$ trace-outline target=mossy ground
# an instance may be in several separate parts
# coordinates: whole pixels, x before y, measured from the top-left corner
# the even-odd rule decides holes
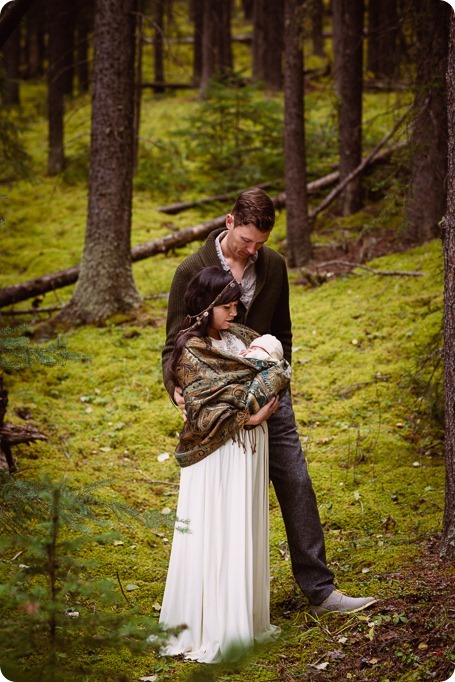
[[[307,455],[326,536],[328,558],[341,588],[356,594],[375,594],[380,600],[366,621],[362,615],[318,623],[308,614],[308,605],[293,583],[284,529],[276,499],[271,489],[272,620],[283,628],[283,637],[276,645],[254,656],[240,667],[205,671],[204,667],[164,660],[151,653],[135,657],[115,650],[90,662],[90,679],[104,679],[107,670],[122,671],[128,680],[155,673],[159,680],[188,679],[246,680],[313,679],[309,665],[328,661],[327,678],[334,680],[338,662],[326,658],[335,632],[344,632],[349,641],[370,636],[372,617],[383,612],[382,604],[402,597],[403,583],[393,577],[421,558],[427,539],[440,530],[444,500],[444,463],[440,429],[432,417],[434,395],[427,385],[433,366],[422,372],[436,335],[441,331],[442,303],[441,244],[437,240],[406,253],[390,255],[368,265],[377,269],[425,272],[424,276],[378,276],[361,270],[311,291],[298,284],[298,272],[291,272],[291,301],[294,326],[293,395],[297,419]],[[20,477],[33,479],[46,474],[53,479],[65,478],[75,486],[110,479],[104,493],[129,503],[139,511],[176,509],[178,472],[172,453],[181,418],[169,401],[161,383],[160,352],[164,339],[165,303],[151,300],[139,316],[100,328],[86,327],[72,330],[65,336],[69,349],[91,354],[91,364],[71,363],[63,367],[31,369],[6,381],[10,392],[10,419],[18,421],[15,410],[31,413],[34,422],[49,436],[48,442],[16,448]],[[161,600],[173,531],[158,527],[156,531],[122,528],[124,545],[96,546],[90,551],[95,562],[94,577],[116,577],[139,586],[133,600],[142,614],[157,614],[156,605]],[[159,291],[165,291],[179,256],[158,257],[155,272],[163,271]],[[419,676],[415,657],[399,658],[401,669],[408,667],[416,679],[423,679],[442,662],[438,659]],[[172,455],[162,463],[156,458],[165,451]],[[407,679],[404,670],[393,679]],[[404,598],[402,613],[409,612]],[[287,678],[277,671],[286,669]]]
[[[454,570],[439,564],[434,548],[430,560],[435,574],[431,582],[425,582],[427,547],[441,529],[444,500],[444,463],[441,420],[442,389],[438,361],[441,342],[443,277],[441,243],[437,240],[406,252],[390,254],[368,264],[379,271],[423,271],[423,276],[376,275],[360,269],[313,289],[302,286],[300,271],[290,271],[292,313],[294,330],[293,389],[294,405],[326,535],[327,555],[341,588],[354,594],[374,594],[380,601],[367,615],[314,619],[293,580],[284,529],[275,495],[271,487],[271,605],[273,622],[282,627],[282,637],[273,647],[257,651],[239,667],[208,667],[160,658],[153,650],[140,655],[119,648],[96,656],[84,645],[77,650],[81,680],[131,680],[156,675],[157,680],[273,681],[278,680],[444,680],[455,664],[449,636],[445,638],[450,616],[440,595],[454,596],[448,586]],[[24,413],[48,436],[47,442],[15,448],[21,479],[35,480],[44,475],[79,486],[109,479],[101,494],[127,503],[139,511],[154,510],[164,519],[176,507],[179,471],[172,455],[181,419],[162,387],[160,355],[165,333],[166,298],[150,298],[139,313],[96,327],[75,328],[64,335],[69,349],[91,355],[91,363],[49,368],[36,367],[5,379],[10,398],[8,420],[19,422]],[[2,228],[1,287],[79,263],[85,230],[89,100],[81,96],[71,108],[66,121],[68,168],[62,178],[45,177],[46,146],[43,84],[30,84],[24,91],[24,106],[31,116],[23,139],[33,159],[34,182],[18,181],[3,188],[2,208],[7,221]],[[119,524],[124,544],[95,545],[89,550],[94,563],[93,578],[107,577],[138,585],[130,599],[140,612],[158,619],[173,531],[164,523],[155,529]],[[344,221],[327,214],[317,223],[313,240],[318,244],[351,239],[386,228],[396,232],[402,223],[402,183],[380,170],[374,190],[380,189],[381,204],[369,204],[363,213]],[[217,205],[168,217],[154,208],[168,201],[168,194],[139,183],[134,196],[132,242],[136,245],[225,212],[230,206]],[[149,151],[174,123],[197,104],[197,93],[156,97],[145,93],[142,106],[144,148]],[[330,170],[336,154],[328,142],[334,118],[328,84],[316,85],[309,94],[308,114],[316,143],[326,144],[327,155],[317,155],[309,173],[316,177]],[[134,277],[144,298],[168,292],[176,265],[199,244],[191,244],[183,249],[134,264]],[[366,95],[368,135],[375,142],[392,126],[392,109],[407,102]],[[173,76],[187,79],[190,67],[187,54],[174,52]],[[41,306],[60,305],[70,299],[72,287],[47,294]],[[281,212],[269,244],[278,249],[285,236],[285,213]],[[19,560],[5,555],[0,570],[5,580]],[[38,650],[24,662],[24,680],[40,659]],[[411,629],[426,620],[433,628],[426,637],[423,626],[413,640]],[[43,316],[27,312],[20,319],[35,325]],[[15,311],[30,309],[29,301],[15,306]],[[171,457],[161,462],[157,457],[167,451]],[[412,572],[423,561],[420,578]],[[14,319],[2,314],[2,326]]]

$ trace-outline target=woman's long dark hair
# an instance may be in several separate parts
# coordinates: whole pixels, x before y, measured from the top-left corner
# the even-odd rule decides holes
[[[176,383],[176,367],[182,351],[189,338],[193,336],[204,337],[208,335],[208,331],[212,318],[212,312],[202,318],[199,324],[188,330],[196,321],[196,316],[208,308],[222,291],[223,295],[216,301],[216,305],[223,305],[235,301],[239,301],[242,294],[242,288],[236,281],[233,287],[227,287],[233,281],[232,275],[215,266],[211,266],[203,269],[190,280],[184,296],[184,302],[187,315],[183,321],[174,343],[174,347],[165,369],[165,374]]]

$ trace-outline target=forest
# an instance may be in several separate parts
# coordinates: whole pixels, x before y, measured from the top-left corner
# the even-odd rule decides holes
[[[12,0],[0,10],[0,591],[0,679],[33,682],[225,681],[240,682],[450,680],[454,674],[455,554],[455,12],[445,0],[60,0]],[[292,395],[298,428],[316,494],[329,563],[340,589],[352,595],[375,595],[377,602],[362,613],[315,615],[294,580],[284,525],[274,487],[270,485],[271,620],[282,630],[274,644],[258,645],[238,663],[207,665],[159,655],[166,636],[159,619],[175,523],[180,471],[174,455],[183,416],[170,400],[162,379],[161,354],[165,342],[168,297],[176,267],[224,223],[240,190],[261,186],[273,200],[277,219],[267,244],[286,258],[292,321]]]

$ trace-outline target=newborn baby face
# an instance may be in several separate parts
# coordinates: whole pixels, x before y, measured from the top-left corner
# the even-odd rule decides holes
[[[250,357],[261,360],[271,360],[271,357],[269,353],[259,346],[250,345],[250,347],[240,352],[241,357]]]

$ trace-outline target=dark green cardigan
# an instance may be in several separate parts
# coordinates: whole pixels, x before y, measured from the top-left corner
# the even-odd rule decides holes
[[[283,346],[285,360],[291,363],[292,340],[291,322],[289,304],[289,286],[285,258],[269,247],[265,246],[258,251],[258,257],[255,265],[257,278],[255,291],[248,313],[240,312],[236,319],[238,323],[246,325],[260,334],[272,334],[280,340]],[[213,266],[221,266],[214,241],[224,228],[212,232],[197,252],[189,256],[177,267],[172,284],[169,297],[166,332],[166,341],[162,356],[163,370],[173,348],[175,337],[185,316],[184,294],[191,278],[204,267]],[[175,386],[171,380],[165,378],[166,388],[172,399]]]

